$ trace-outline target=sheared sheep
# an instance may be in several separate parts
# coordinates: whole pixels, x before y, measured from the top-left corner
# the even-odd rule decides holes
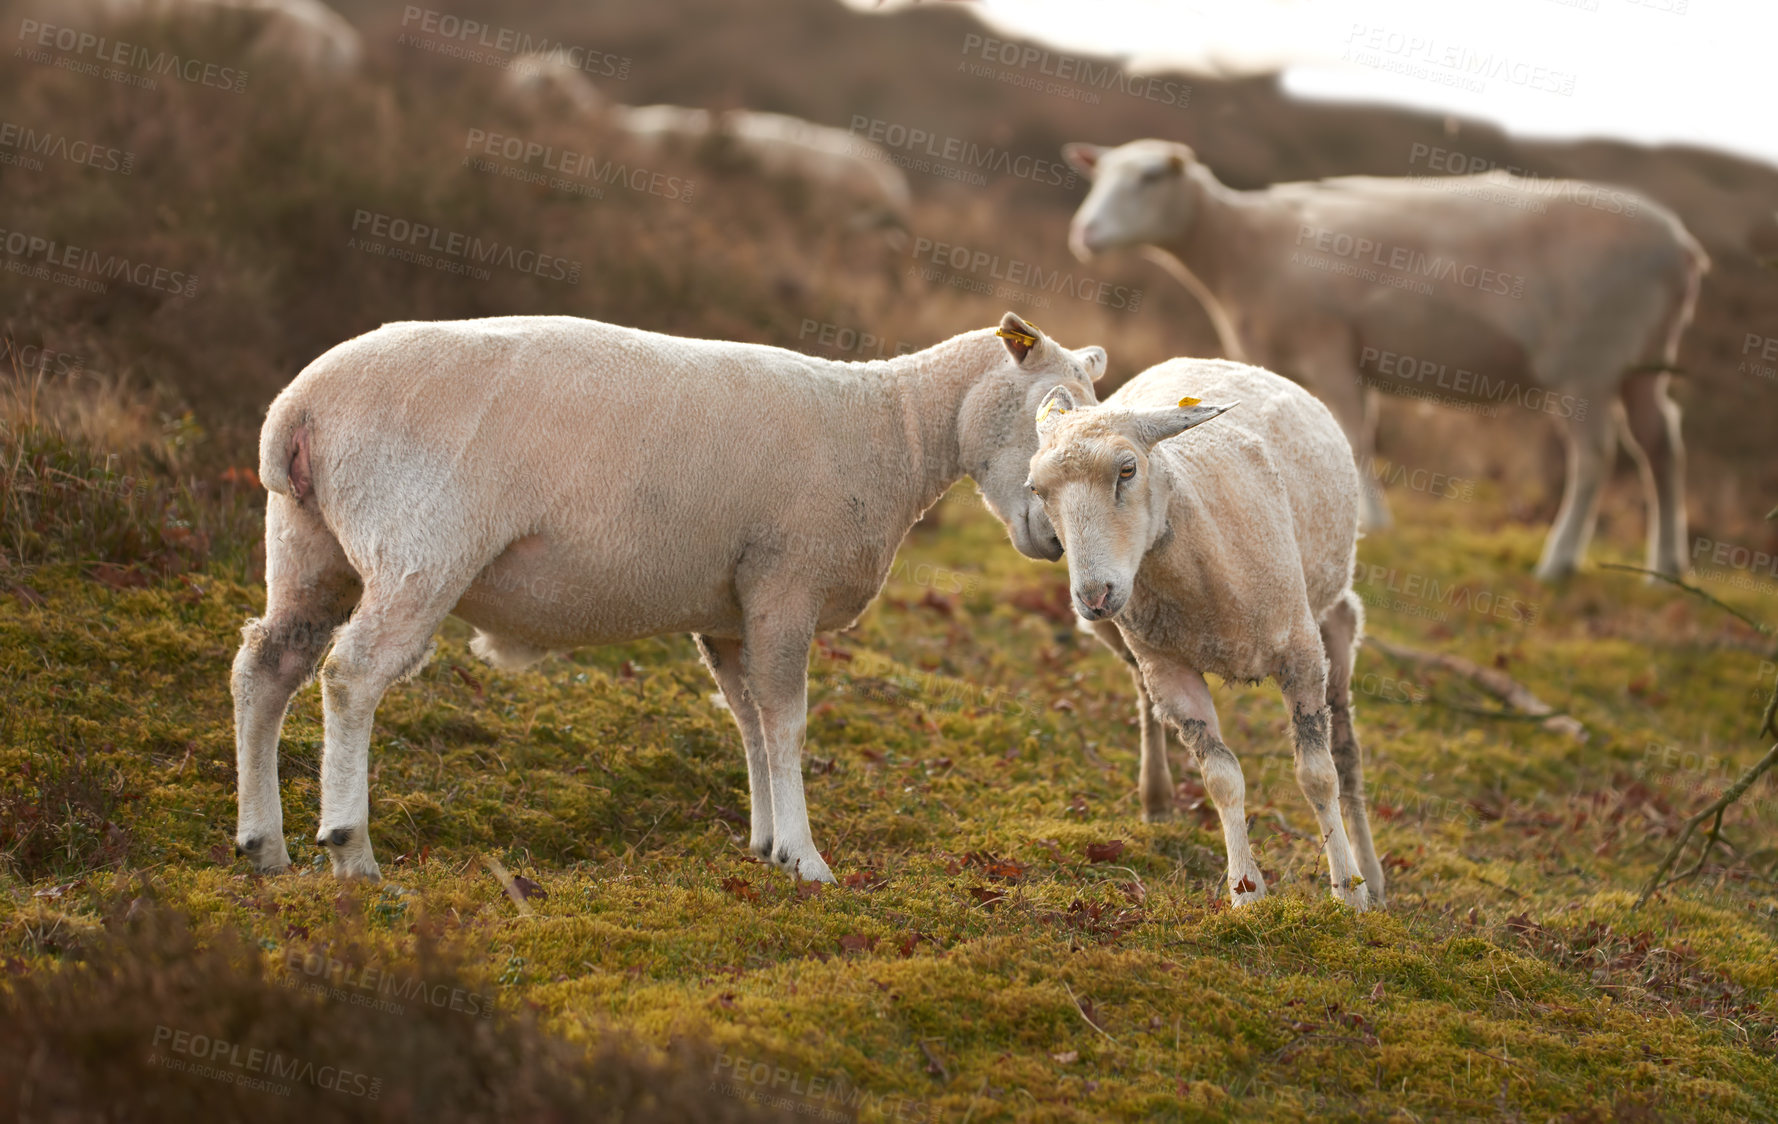
[[[799,179],[837,192],[859,204],[879,209],[879,218],[905,223],[912,200],[906,178],[884,149],[847,131],[786,115],[743,109],[720,111],[669,105],[627,106],[611,102],[584,72],[555,54],[535,53],[516,59],[501,82],[506,101],[532,114],[568,111],[573,115],[606,121],[648,149],[725,145],[769,175]]]
[[[1687,539],[1680,413],[1666,387],[1709,260],[1675,215],[1629,191],[1574,181],[1525,181],[1502,175],[1394,178],[1346,177],[1239,192],[1223,186],[1184,144],[1144,139],[1110,149],[1071,143],[1063,153],[1094,182],[1071,225],[1070,245],[1082,259],[1113,247],[1147,245],[1204,303],[1230,356],[1261,364],[1300,380],[1332,409],[1362,466],[1374,458],[1375,390],[1458,402],[1515,403],[1563,418],[1569,445],[1566,491],[1536,572],[1548,581],[1575,570],[1593,533],[1598,498],[1616,449],[1614,398],[1621,402],[1648,497],[1648,567],[1676,575],[1686,566]],[[1365,479],[1365,526],[1388,526],[1389,511],[1373,479]]]
[[[1140,793],[1145,819],[1167,816],[1173,795],[1162,722],[1179,730],[1222,820],[1232,900],[1237,906],[1265,896],[1265,882],[1247,842],[1241,765],[1222,739],[1205,672],[1243,682],[1276,679],[1290,712],[1297,780],[1317,816],[1335,897],[1359,909],[1383,904],[1383,875],[1369,831],[1360,753],[1351,717],[1350,682],[1363,605],[1351,587],[1358,530],[1359,481],[1348,444],[1329,410],[1303,389],[1271,372],[1228,361],[1175,359],[1147,370],[1092,409],[1062,386],[1047,395],[1036,422],[1042,445],[1031,461],[1030,482],[1066,552],[1075,610],[1133,669],[1142,731]],[[1210,427],[1172,439],[1214,418]]]
[[[321,666],[325,735],[320,836],[338,876],[378,877],[369,828],[368,754],[374,711],[387,686],[422,667],[435,629],[451,613],[478,629],[472,648],[498,666],[520,666],[555,650],[691,631],[738,723],[748,760],[754,853],[807,880],[833,877],[811,839],[801,780],[808,650],[815,632],[849,626],[878,593],[905,532],[960,476],[971,475],[1023,554],[1055,559],[1061,547],[1023,482],[1036,439],[1032,424],[1040,398],[1057,379],[1087,399],[1106,359],[1099,347],[1067,351],[1009,312],[1001,323],[892,360],[844,364],[763,345],[683,339],[565,316],[390,324],[335,347],[309,365],[272,403],[261,434],[260,475],[268,490],[265,616],[247,623],[233,670],[239,776],[237,847],[264,873],[288,866],[276,770],[279,731],[289,698]]]

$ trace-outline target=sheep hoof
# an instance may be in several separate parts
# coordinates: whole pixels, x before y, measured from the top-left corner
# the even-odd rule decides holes
[[[775,866],[805,881],[834,883],[835,879],[826,863],[811,845],[806,855],[794,858],[788,848],[781,848],[774,860]]]
[[[1547,584],[1556,584],[1561,583],[1573,577],[1577,570],[1576,562],[1569,560],[1547,560],[1539,563],[1533,575],[1540,581]]]
[[[248,858],[255,874],[268,875],[281,873],[289,868],[291,861],[282,836],[265,836],[253,835],[235,842],[235,855]]]
[[[1333,896],[1338,900],[1351,907],[1358,912],[1367,912],[1370,907],[1368,891],[1363,883],[1354,886],[1350,885],[1343,886],[1336,884],[1333,888]]]
[[[1172,819],[1174,814],[1171,805],[1157,809],[1144,808],[1141,814],[1142,823],[1163,823]]]
[[[334,876],[348,880],[357,879],[372,881],[380,881],[380,869],[374,858],[366,830],[361,828],[323,829],[317,834],[316,844],[329,850]]]

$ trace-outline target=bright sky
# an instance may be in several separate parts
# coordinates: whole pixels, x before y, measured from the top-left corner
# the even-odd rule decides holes
[[[969,6],[991,25],[1074,54],[1129,57],[1135,67],[1230,75],[1283,69],[1285,89],[1302,98],[1394,103],[1489,120],[1520,136],[1560,139],[1600,136],[1647,143],[1682,142],[1723,149],[1778,164],[1778,4],[1771,0],[982,0]]]

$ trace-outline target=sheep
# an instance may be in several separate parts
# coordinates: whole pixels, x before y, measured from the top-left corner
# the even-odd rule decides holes
[[[1327,408],[1300,387],[1267,370],[1222,360],[1175,359],[1148,369],[1092,409],[1060,385],[1046,396],[1035,426],[1041,438],[1028,481],[1066,552],[1073,605],[1082,622],[1132,667],[1142,734],[1139,790],[1145,820],[1161,820],[1171,809],[1172,783],[1165,752],[1166,725],[1178,730],[1222,819],[1231,899],[1237,907],[1265,896],[1265,882],[1247,842],[1241,765],[1224,742],[1204,673],[1246,682],[1275,679],[1290,712],[1297,781],[1316,813],[1336,898],[1360,910],[1384,904],[1384,881],[1368,825],[1360,751],[1351,716],[1350,680],[1364,609],[1352,586],[1358,533],[1359,477],[1344,435]],[[1214,426],[1170,441],[1216,417]]]
[[[997,329],[976,330],[896,359],[846,364],[761,345],[677,338],[573,317],[533,316],[389,324],[332,348],[305,368],[272,402],[261,433],[260,470],[266,489],[266,611],[246,624],[232,671],[238,766],[237,848],[262,873],[288,866],[277,780],[277,739],[289,698],[319,668],[324,708],[320,843],[339,877],[379,877],[369,837],[368,751],[374,711],[387,686],[420,670],[441,620],[453,614],[476,628],[473,651],[498,667],[521,667],[556,650],[690,631],[738,725],[749,766],[752,852],[802,879],[832,880],[811,836],[801,782],[808,649],[816,632],[850,626],[880,590],[904,533],[959,477],[970,475],[1022,554],[1055,560],[1061,547],[1023,484],[1039,398],[1057,380],[1085,397],[1106,363],[1102,348],[1068,351],[1009,312]]]
[[[516,59],[501,81],[501,95],[510,104],[532,114],[553,113],[564,107],[574,116],[603,121],[631,137],[645,149],[696,148],[709,144],[726,146],[767,174],[803,180],[880,211],[878,218],[905,223],[912,200],[906,178],[885,150],[844,130],[781,114],[742,109],[723,111],[668,105],[628,106],[611,102],[585,74],[558,55],[534,52]]]
[[[343,75],[355,72],[363,59],[362,39],[354,27],[332,8],[318,0],[76,0],[70,10],[79,11],[88,18],[111,20],[150,17],[166,19],[197,17],[223,13],[246,13],[263,19],[263,25],[248,49],[255,57],[280,59],[315,75]]]
[[[1618,398],[1648,497],[1648,568],[1675,576],[1686,567],[1687,537],[1680,410],[1666,393],[1681,335],[1690,320],[1708,258],[1677,217],[1661,206],[1627,191],[1574,181],[1523,181],[1500,175],[1396,178],[1346,177],[1243,191],[1228,189],[1183,145],[1150,138],[1109,149],[1082,144],[1064,146],[1065,158],[1094,181],[1071,224],[1070,246],[1083,259],[1115,247],[1142,245],[1193,289],[1211,315],[1227,354],[1291,375],[1329,404],[1363,467],[1374,463],[1375,390],[1479,403],[1513,401],[1562,416],[1569,446],[1565,493],[1535,572],[1549,582],[1575,571],[1592,536],[1600,491],[1614,458]],[[1363,512],[1366,529],[1386,528],[1391,519],[1380,489],[1367,471]]]

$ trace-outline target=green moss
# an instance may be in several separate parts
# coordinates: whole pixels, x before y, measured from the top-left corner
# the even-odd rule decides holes
[[[1064,570],[1020,560],[962,488],[902,550],[906,562],[858,627],[812,653],[809,800],[817,841],[858,884],[804,893],[745,854],[746,776],[737,734],[683,637],[624,645],[510,674],[476,664],[453,623],[427,671],[383,700],[373,750],[373,835],[388,879],[382,887],[341,886],[310,859],[321,729],[314,691],[298,696],[285,730],[283,798],[297,872],[274,880],[248,878],[232,857],[232,736],[226,678],[241,623],[264,595],[223,571],[117,591],[58,563],[22,575],[47,604],[0,598],[0,675],[9,701],[0,758],[9,800],[33,799],[49,764],[78,762],[114,796],[71,847],[44,847],[0,876],[0,954],[38,972],[90,941],[108,895],[140,878],[204,932],[241,932],[260,944],[270,973],[350,928],[367,955],[397,966],[416,954],[415,926],[435,927],[504,1011],[535,1010],[558,1037],[593,1043],[611,1030],[660,1050],[677,1036],[706,1036],[733,1061],[781,1067],[805,1088],[844,1088],[863,1119],[1377,1118],[1403,1107],[1420,1118],[1609,1116],[1638,1104],[1684,1105],[1690,1119],[1757,1119],[1778,1113],[1773,1031],[1778,1025],[1778,898],[1729,854],[1636,914],[1627,907],[1695,796],[1666,745],[1745,764],[1758,670],[1741,628],[1624,575],[1592,571],[1556,592],[1530,582],[1534,534],[1467,530],[1446,510],[1405,497],[1401,531],[1363,541],[1365,561],[1537,605],[1535,624],[1451,606],[1442,622],[1403,606],[1372,606],[1373,633],[1496,663],[1588,725],[1588,742],[1446,706],[1495,705],[1365,651],[1359,671],[1411,682],[1416,691],[1358,695],[1379,843],[1390,861],[1390,911],[1358,917],[1332,904],[1291,765],[1283,712],[1271,687],[1216,689],[1224,727],[1247,772],[1255,835],[1274,893],[1249,910],[1223,907],[1221,833],[1181,768],[1182,814],[1166,825],[1137,822],[1131,692],[1123,667],[1050,614]],[[1747,850],[1775,826],[1770,797],[1730,814],[1729,838]],[[546,889],[519,909],[485,869],[487,855]],[[1114,862],[1089,862],[1089,843],[1125,842]],[[1765,607],[1727,588],[1723,597],[1757,615]]]

